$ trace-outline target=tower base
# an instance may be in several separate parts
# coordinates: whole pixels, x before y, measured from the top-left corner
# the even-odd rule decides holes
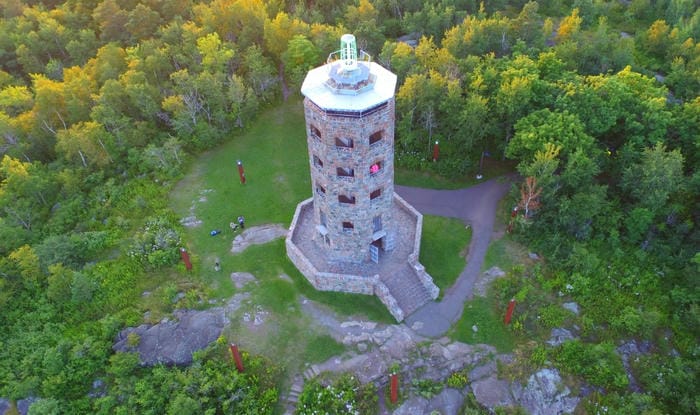
[[[422,225],[422,215],[398,195],[394,193],[392,213],[397,225],[394,245],[392,251],[381,251],[377,263],[370,261],[361,263],[330,260],[324,255],[325,247],[319,246],[314,235],[317,231],[313,218],[313,197],[302,202],[297,207],[285,242],[288,257],[305,277],[317,290],[345,292],[377,296],[399,323],[427,302],[437,298],[439,290],[419,260]]]

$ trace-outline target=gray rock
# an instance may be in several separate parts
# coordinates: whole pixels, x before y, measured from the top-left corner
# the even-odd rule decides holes
[[[528,252],[528,257],[533,260],[539,260],[540,258],[537,253],[531,252],[529,254]]]
[[[0,398],[0,415],[5,415],[9,410],[12,406],[10,402],[8,400]]]
[[[428,400],[419,396],[413,396],[403,402],[393,413],[393,415],[409,415],[426,414],[426,409],[428,404]]]
[[[29,397],[29,398],[18,400],[16,403],[16,407],[18,412],[22,415],[26,415],[29,411],[29,410],[33,403],[39,400],[39,398],[33,397]]]
[[[285,237],[287,235],[288,229],[278,224],[268,224],[270,225],[265,225],[248,228],[245,229],[241,234],[237,235],[233,241],[231,252],[233,253],[237,253],[241,252],[251,245],[258,244],[263,244],[279,238]]]
[[[173,314],[174,320],[166,319],[155,325],[144,324],[135,328],[128,328],[121,331],[118,335],[113,349],[118,352],[138,352],[140,359],[140,364],[144,366],[150,366],[161,363],[168,365],[185,365],[192,362],[192,355],[195,351],[203,349],[219,337],[224,327],[229,324],[229,314],[238,309],[243,299],[247,298],[250,294],[237,294],[223,307],[218,307],[203,311],[187,310],[176,310]],[[139,343],[134,346],[129,346],[127,341],[129,333],[134,333],[139,336]]]
[[[497,373],[497,366],[496,362],[492,361],[484,365],[478,366],[471,370],[469,374],[469,378],[471,381],[475,381],[483,379],[487,377],[495,376]]]
[[[532,415],[551,415],[568,414],[573,412],[581,398],[569,396],[570,392],[568,387],[564,385],[558,371],[554,369],[543,369],[530,376],[528,383],[522,393],[520,404]]]
[[[575,339],[575,337],[569,330],[562,328],[555,328],[551,330],[550,339],[545,342],[551,346],[557,346],[562,344],[567,341]]]
[[[486,296],[488,288],[492,281],[496,279],[506,275],[506,273],[498,267],[494,266],[489,269],[481,274],[477,279],[474,284],[474,294],[480,296]]]
[[[437,395],[429,401],[425,409],[425,413],[429,413],[432,411],[437,411],[441,414],[446,415],[457,415],[464,403],[464,395],[455,389],[449,388],[445,388]]]
[[[257,280],[252,274],[245,272],[233,272],[230,277],[236,288],[237,289],[242,289],[247,283],[252,282],[257,282]]]
[[[568,302],[562,304],[562,307],[570,311],[576,315],[579,315],[579,307],[577,303],[575,302]]]
[[[497,407],[504,406],[511,406],[515,404],[511,392],[510,382],[504,380],[498,380],[495,375],[493,375],[471,383],[471,387],[477,402],[492,411]]]
[[[641,388],[637,381],[631,368],[630,361],[637,359],[639,355],[648,354],[651,350],[651,343],[647,341],[640,342],[635,340],[630,341],[622,344],[616,350],[620,356],[629,381],[629,389],[634,392],[641,392]]]

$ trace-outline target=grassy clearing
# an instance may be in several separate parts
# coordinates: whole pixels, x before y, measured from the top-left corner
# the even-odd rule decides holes
[[[465,303],[463,314],[460,320],[449,332],[449,338],[469,344],[488,344],[494,346],[498,351],[503,353],[512,352],[515,347],[516,341],[516,337],[503,322],[503,315],[506,310],[496,310],[491,299],[482,297],[474,297],[474,299]],[[473,331],[473,326],[477,326],[477,331]]]
[[[508,273],[515,265],[524,264],[531,262],[528,257],[527,249],[514,240],[507,234],[496,240],[492,241],[486,253],[482,267],[482,271],[487,270],[494,266],[497,266]]]
[[[515,171],[515,163],[508,161],[503,161],[486,158],[484,164],[482,173],[484,177],[480,180],[476,179],[476,170],[472,171],[461,177],[453,179],[446,178],[429,171],[414,170],[399,168],[395,169],[395,178],[396,184],[408,186],[437,189],[458,189],[471,186],[490,179],[495,178],[511,173]]]
[[[444,290],[452,286],[465,266],[465,260],[472,233],[470,228],[466,228],[460,220],[452,218],[424,215],[423,220],[423,231],[421,243],[420,262],[425,266],[428,273],[432,276],[435,283],[441,290],[441,297]]]
[[[237,290],[229,277],[232,272],[250,272],[258,280],[240,289],[251,293],[251,302],[240,310],[240,314],[248,317],[248,323],[237,318],[225,335],[253,352],[268,356],[289,369],[298,368],[309,362],[319,362],[342,352],[344,348],[322,333],[318,333],[299,311],[298,300],[300,295],[327,305],[342,315],[355,315],[386,323],[395,322],[377,297],[315,291],[287,258],[283,238],[263,245],[253,246],[234,256],[230,251],[235,234],[228,224],[242,214],[246,219],[246,227],[276,222],[288,227],[298,202],[310,196],[311,189],[301,101],[290,101],[263,114],[250,130],[195,160],[186,176],[175,186],[170,199],[171,208],[181,217],[194,216],[203,223],[199,226],[184,229],[184,240],[194,267],[190,274],[179,265],[170,279],[153,292],[167,305],[169,295],[189,285],[213,298],[230,298]],[[245,185],[240,183],[236,163],[238,159],[243,161],[247,180]],[[257,326],[252,323],[254,314],[265,312],[265,324]],[[223,231],[214,237],[209,234],[214,229]],[[220,263],[221,271],[214,270],[216,260]]]

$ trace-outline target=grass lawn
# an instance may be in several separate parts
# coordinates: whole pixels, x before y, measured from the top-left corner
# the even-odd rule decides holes
[[[473,297],[475,298],[465,303],[462,317],[454,327],[449,331],[448,336],[454,340],[460,341],[469,344],[488,344],[494,346],[501,353],[511,352],[515,348],[516,342],[516,337],[503,322],[503,315],[506,310],[495,310],[493,303],[489,298],[481,297]],[[475,325],[478,331],[472,330]]]
[[[423,230],[421,242],[420,261],[426,268],[427,272],[432,276],[434,282],[440,289],[440,299],[446,289],[453,285],[461,272],[465,268],[467,252],[472,233],[471,228],[465,227],[461,220],[437,216],[423,215]]]
[[[528,253],[525,247],[512,239],[510,235],[507,234],[502,237],[491,242],[484,259],[482,266],[482,271],[487,270],[494,266],[497,266],[506,272],[512,271],[513,266],[520,264],[528,264],[532,262],[528,257]]]
[[[283,239],[279,239],[263,245],[252,246],[237,255],[230,252],[235,235],[228,225],[240,215],[246,217],[246,226],[276,223],[288,227],[298,202],[311,196],[311,189],[302,104],[300,100],[292,100],[263,113],[249,130],[193,160],[185,177],[175,185],[170,198],[170,205],[179,217],[193,216],[202,222],[200,226],[184,228],[184,242],[195,268],[187,274],[181,266],[177,267],[160,288],[153,288],[157,297],[167,299],[179,290],[196,289],[214,299],[227,299],[238,291],[229,277],[232,272],[250,272],[257,279],[240,290],[250,292],[251,300],[238,313],[246,318],[236,318],[225,335],[248,350],[273,358],[281,365],[291,370],[341,354],[344,348],[312,325],[300,310],[299,301],[302,296],[326,305],[343,316],[356,316],[386,323],[394,323],[394,319],[376,297],[340,293],[316,291],[287,258]],[[458,220],[439,217],[425,216],[420,259],[442,291],[452,285],[465,265],[465,255],[472,233]],[[245,185],[240,183],[236,163],[239,159],[243,162],[247,180]],[[257,326],[251,322],[256,313],[264,313],[265,324]],[[214,237],[209,234],[214,229],[223,231]],[[218,260],[222,271],[215,271],[214,264]]]
[[[458,189],[471,186],[490,179],[495,178],[511,173],[515,172],[515,163],[511,161],[501,161],[498,159],[486,158],[484,162],[482,179],[476,179],[476,171],[471,171],[461,177],[453,179],[448,179],[438,175],[429,171],[425,171],[404,169],[399,167],[395,169],[395,178],[396,184],[408,186],[438,189]]]

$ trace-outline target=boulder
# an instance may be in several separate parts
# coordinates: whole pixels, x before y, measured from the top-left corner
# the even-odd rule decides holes
[[[576,315],[579,315],[579,307],[577,303],[575,302],[568,302],[562,304],[562,307],[570,311]]]
[[[153,325],[146,324],[122,330],[118,335],[113,349],[118,352],[138,352],[140,359],[140,364],[144,366],[152,366],[160,363],[168,365],[186,365],[192,363],[192,355],[195,351],[203,349],[216,340],[221,334],[223,328],[229,324],[229,315],[239,308],[243,299],[249,297],[249,293],[237,294],[223,307],[217,307],[202,311],[190,310],[176,310],[173,314],[173,320],[163,319],[160,323]],[[132,333],[138,336],[136,344],[129,344],[128,337]]]
[[[572,340],[576,337],[568,330],[563,328],[555,328],[551,330],[550,339],[545,342],[551,346],[559,346],[567,341]]]
[[[4,415],[9,411],[12,406],[10,402],[8,400],[0,398],[0,415]]]
[[[570,389],[563,384],[559,372],[555,369],[543,369],[530,376],[527,386],[524,389],[520,400],[520,404],[530,415],[550,415],[569,414],[573,412],[581,398],[570,396]]]
[[[270,224],[248,228],[234,238],[231,251],[233,253],[239,253],[243,251],[248,247],[255,244],[263,244],[279,238],[286,237],[288,229],[278,224]]]

